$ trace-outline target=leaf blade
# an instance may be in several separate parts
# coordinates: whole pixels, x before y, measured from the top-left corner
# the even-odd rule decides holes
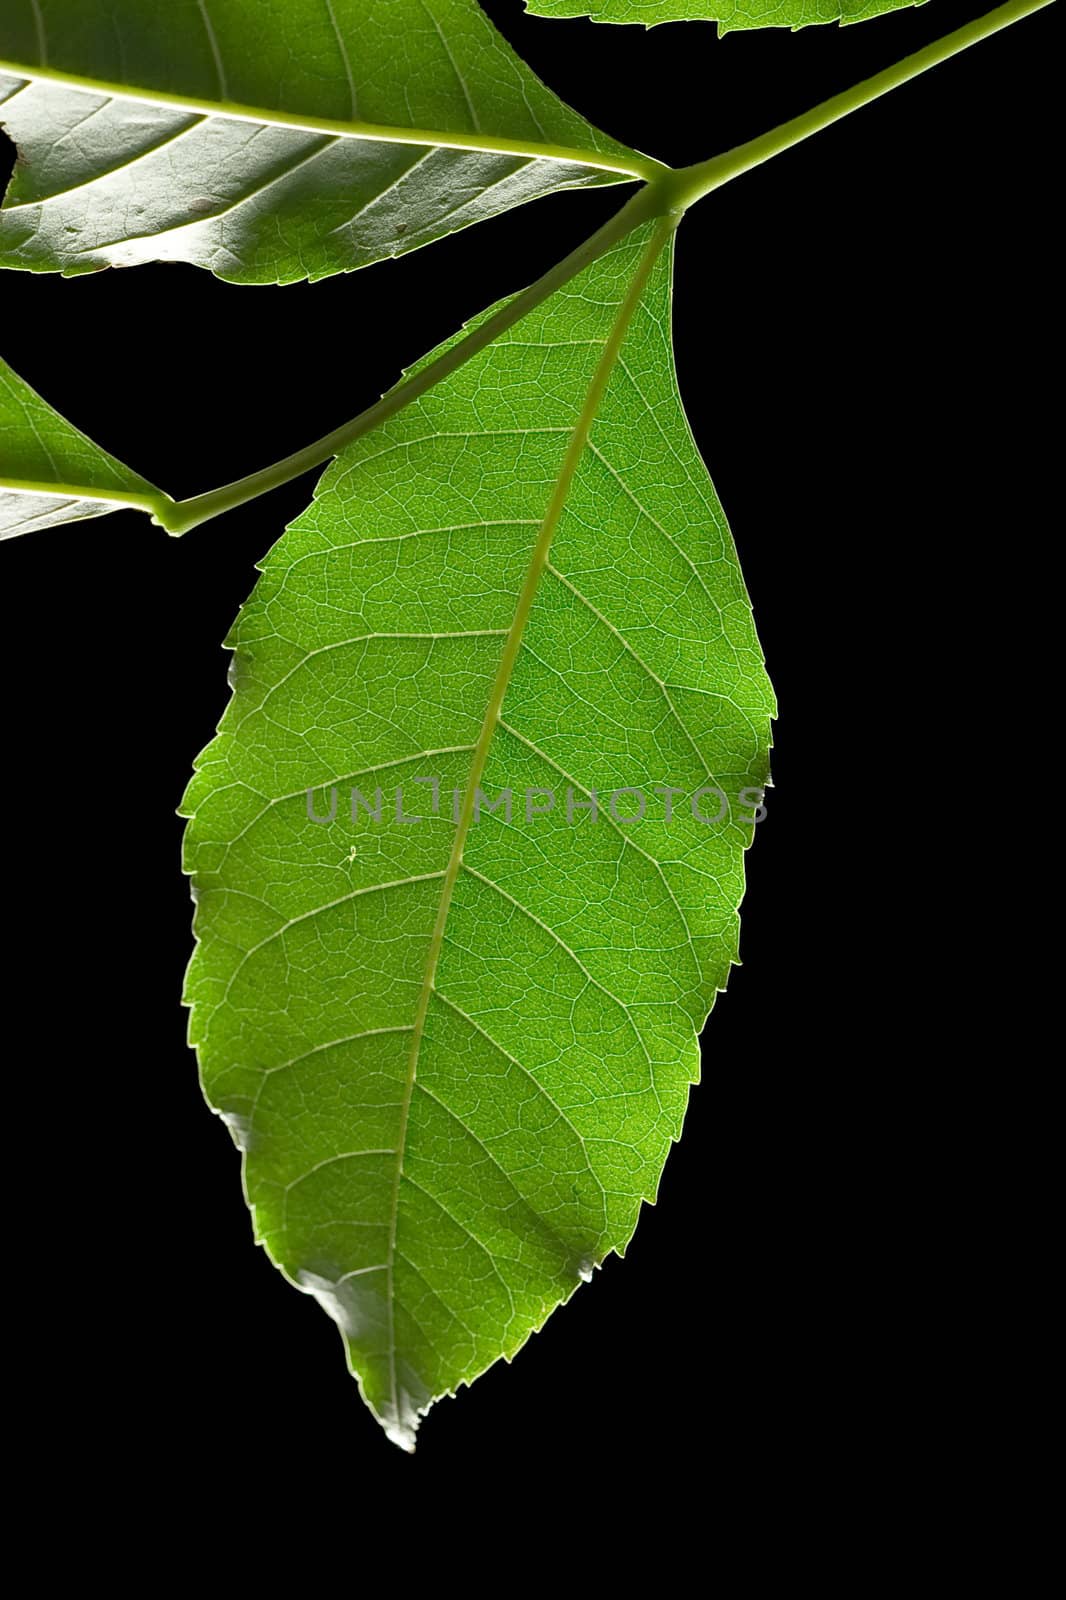
[[[771,697],[730,537],[680,411],[667,340],[669,266],[651,246],[652,225],[639,230],[424,397],[343,452],[309,509],[274,551],[233,635],[235,697],[186,797],[199,942],[186,989],[207,1096],[238,1132],[258,1237],[287,1276],[321,1301],[341,1327],[353,1372],[391,1437],[410,1447],[420,1411],[520,1346],[610,1250],[624,1250],[643,1200],[652,1198],[698,1067],[697,1033],[735,955],[743,853],[753,831],[736,813],[718,833],[687,815],[629,830],[612,815],[581,827],[591,791],[665,782],[699,787],[712,769],[733,792],[765,782]],[[306,790],[405,784],[407,812],[435,776],[442,804],[412,828],[381,802],[382,825],[321,827],[306,816]],[[557,787],[574,792],[543,820],[476,812],[472,797]],[[458,823],[446,796],[461,792]]]
[[[530,14],[551,18],[588,18],[601,23],[655,25],[673,21],[718,21],[720,33],[771,27],[787,27],[793,30],[832,23],[852,24],[894,11],[923,4],[927,0],[524,0]]]
[[[164,498],[152,485],[118,461],[60,415],[0,358],[0,540],[78,520],[93,518],[126,506],[153,512]]]
[[[27,13],[22,30],[0,35],[0,114],[22,157],[0,215],[0,265],[73,273],[158,259],[189,261],[234,282],[292,282],[348,270],[416,248],[453,230],[558,189],[625,180],[651,166],[595,130],[548,91],[502,41],[473,0],[390,0],[388,9],[319,0],[297,0],[278,36],[262,28],[261,8],[250,0],[214,0],[210,11],[221,75],[195,3],[148,15],[135,0],[119,0],[103,14],[79,0],[43,0],[44,45]],[[258,32],[258,49],[240,48],[240,38]]]

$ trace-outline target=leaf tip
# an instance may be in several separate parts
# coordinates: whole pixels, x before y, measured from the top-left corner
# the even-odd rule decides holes
[[[379,1419],[388,1439],[405,1453],[412,1456],[416,1450],[416,1427],[402,1421]]]

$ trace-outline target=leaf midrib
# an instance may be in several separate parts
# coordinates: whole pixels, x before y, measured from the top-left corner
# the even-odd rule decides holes
[[[502,706],[521,647],[523,635],[575,475],[633,315],[660,252],[679,220],[669,215],[658,220],[617,313],[595,369],[570,438],[539,529],[491,690],[482,726],[474,750],[457,826],[443,878],[437,912],[428,948],[416,1012],[400,1114],[386,1265],[390,1392],[396,1428],[401,1428],[396,1366],[394,1270],[398,1224],[398,1210],[408,1123],[426,1017],[433,993],[446,925],[473,815],[475,798],[501,716]]]
[[[51,497],[62,500],[77,499],[112,505],[117,508],[131,507],[155,514],[167,498],[159,491],[154,493],[129,491],[93,486],[8,478],[0,475],[0,494],[8,493]]]
[[[0,73],[29,81],[54,83],[89,93],[172,108],[195,116],[220,117],[345,138],[360,138],[381,142],[432,146],[570,163],[619,174],[620,178],[640,178],[650,181],[663,166],[649,157],[617,155],[592,149],[483,133],[400,127],[350,119],[320,118],[307,113],[291,114],[223,99],[211,100],[93,78],[41,66],[16,63],[0,58]]]

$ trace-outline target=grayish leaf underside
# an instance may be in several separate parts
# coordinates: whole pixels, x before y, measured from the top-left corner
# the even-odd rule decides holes
[[[638,159],[563,104],[512,51],[473,0],[286,0],[283,7],[252,0],[213,0],[210,9],[184,0],[31,0],[1,0],[0,117],[21,155],[0,218],[0,264],[70,274],[155,260],[191,262],[234,282],[275,283],[317,278],[410,251],[438,237],[559,189],[624,181],[628,173],[606,168]]]
[[[232,118],[194,116],[124,98],[111,98],[49,83],[0,77],[1,120],[20,149],[21,163],[0,218],[0,257],[17,257],[19,265],[69,274],[154,261],[181,261],[205,267],[227,281],[264,283],[312,280],[408,252],[451,232],[557,190],[619,178],[573,163],[306,133]],[[77,130],[76,159],[56,169],[54,151]]]
[[[101,516],[118,509],[115,503],[24,492],[14,493],[0,485],[0,541],[73,522]]]

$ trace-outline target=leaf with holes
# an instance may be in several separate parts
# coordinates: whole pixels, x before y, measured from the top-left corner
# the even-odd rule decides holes
[[[336,1319],[364,1396],[396,1443],[411,1448],[420,1412],[519,1347],[610,1251],[623,1251],[681,1128],[704,1020],[735,959],[744,859],[767,770],[772,699],[731,537],[679,406],[669,342],[671,220],[644,225],[409,408],[341,453],[306,511],[270,554],[232,636],[234,697],[188,791],[187,866],[194,879],[198,944],[186,988],[206,1093],[240,1144],[257,1237],[277,1265]]]
[[[893,11],[925,3],[925,0],[526,0],[526,9],[536,15],[557,18],[586,18],[607,23],[654,25],[671,21],[717,20],[721,34],[731,31],[773,27],[796,29],[835,22],[854,23]]]
[[[73,521],[96,517],[128,505],[153,513],[167,497],[115,459],[57,413],[0,358],[0,540]]]
[[[71,274],[156,260],[192,262],[234,282],[269,283],[315,279],[401,253],[551,191],[645,175],[655,166],[598,132],[555,97],[511,51],[473,0],[286,0],[284,6],[246,0],[4,0],[0,22],[0,121],[19,148],[20,161],[0,215],[0,265]]]

